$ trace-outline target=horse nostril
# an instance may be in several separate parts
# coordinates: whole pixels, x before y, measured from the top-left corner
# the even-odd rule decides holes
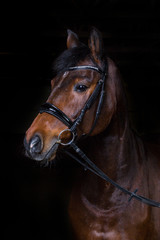
[[[29,149],[31,153],[40,153],[43,147],[43,144],[41,138],[37,135],[35,135],[35,137],[34,135],[30,141]]]

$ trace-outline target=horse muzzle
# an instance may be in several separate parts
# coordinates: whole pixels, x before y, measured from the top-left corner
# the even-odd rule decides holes
[[[49,148],[47,148],[44,152],[44,142],[42,136],[39,134],[35,134],[28,142],[25,136],[24,141],[24,146],[26,150],[26,156],[32,159],[37,161],[48,160],[53,160],[55,158],[56,154],[59,144],[57,143],[57,139],[53,139],[52,142],[52,143]]]

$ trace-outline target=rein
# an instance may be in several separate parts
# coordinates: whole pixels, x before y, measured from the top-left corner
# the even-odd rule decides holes
[[[75,160],[84,167],[85,170],[89,170],[98,176],[102,179],[108,182],[126,194],[130,196],[129,197],[128,201],[131,201],[133,197],[134,198],[139,201],[150,206],[160,208],[160,203],[136,194],[138,190],[137,188],[134,192],[129,191],[118,184],[111,179],[100,169],[89,159],[86,155],[76,144],[77,132],[76,133],[77,127],[80,123],[81,123],[86,112],[86,111],[90,109],[95,101],[98,97],[99,95],[99,100],[93,125],[92,126],[88,134],[86,135],[90,135],[96,125],[101,109],[103,102],[105,90],[104,92],[104,86],[107,74],[106,73],[106,65],[104,70],[98,67],[86,65],[87,66],[80,66],[70,67],[66,70],[68,71],[83,70],[89,69],[90,70],[96,71],[101,74],[101,77],[96,86],[93,92],[85,104],[79,115],[75,121],[73,122],[67,115],[54,105],[50,103],[47,102],[42,105],[40,109],[40,113],[44,112],[49,114],[55,117],[65,124],[68,128],[60,132],[56,144],[60,144],[64,146],[69,146],[78,154],[80,158],[72,154],[72,153],[65,149],[63,149],[64,153],[65,153],[69,156]],[[61,136],[64,132],[70,132],[72,137],[67,143],[63,142]]]

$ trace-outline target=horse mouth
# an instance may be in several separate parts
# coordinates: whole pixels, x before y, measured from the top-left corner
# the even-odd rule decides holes
[[[54,143],[56,144],[53,144],[51,148],[49,150],[44,156],[42,160],[44,160],[51,161],[55,159],[57,152],[59,144],[58,143]]]
[[[26,156],[27,157],[33,160],[41,162],[46,162],[46,161],[48,162],[54,160],[56,156],[59,145],[56,141],[50,148],[49,150],[44,152],[38,153],[33,153],[32,151],[32,154],[29,150],[29,149],[26,148],[25,154]],[[26,143],[25,144],[26,146]]]

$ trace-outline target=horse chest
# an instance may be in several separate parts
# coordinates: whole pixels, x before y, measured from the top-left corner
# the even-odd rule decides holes
[[[103,209],[89,202],[86,197],[82,195],[81,197],[76,195],[71,197],[70,207],[69,210],[71,221],[76,238],[74,239],[83,240],[113,240],[147,240],[146,236],[147,230],[147,221],[145,225],[144,222],[139,216],[133,213],[133,209],[124,210],[123,208],[116,206],[112,207],[114,208]],[[141,234],[138,233],[141,231]],[[151,238],[148,239],[151,240]]]
[[[105,213],[99,212],[91,212],[84,208],[79,206],[79,210],[75,212],[73,212],[70,208],[70,215],[71,221],[76,238],[74,239],[81,240],[92,240],[90,239],[96,240],[100,240],[98,239],[105,240],[120,240],[117,230],[112,228],[109,223],[111,219],[109,219],[102,215],[105,215]],[[128,240],[129,239],[123,238],[124,240]]]

